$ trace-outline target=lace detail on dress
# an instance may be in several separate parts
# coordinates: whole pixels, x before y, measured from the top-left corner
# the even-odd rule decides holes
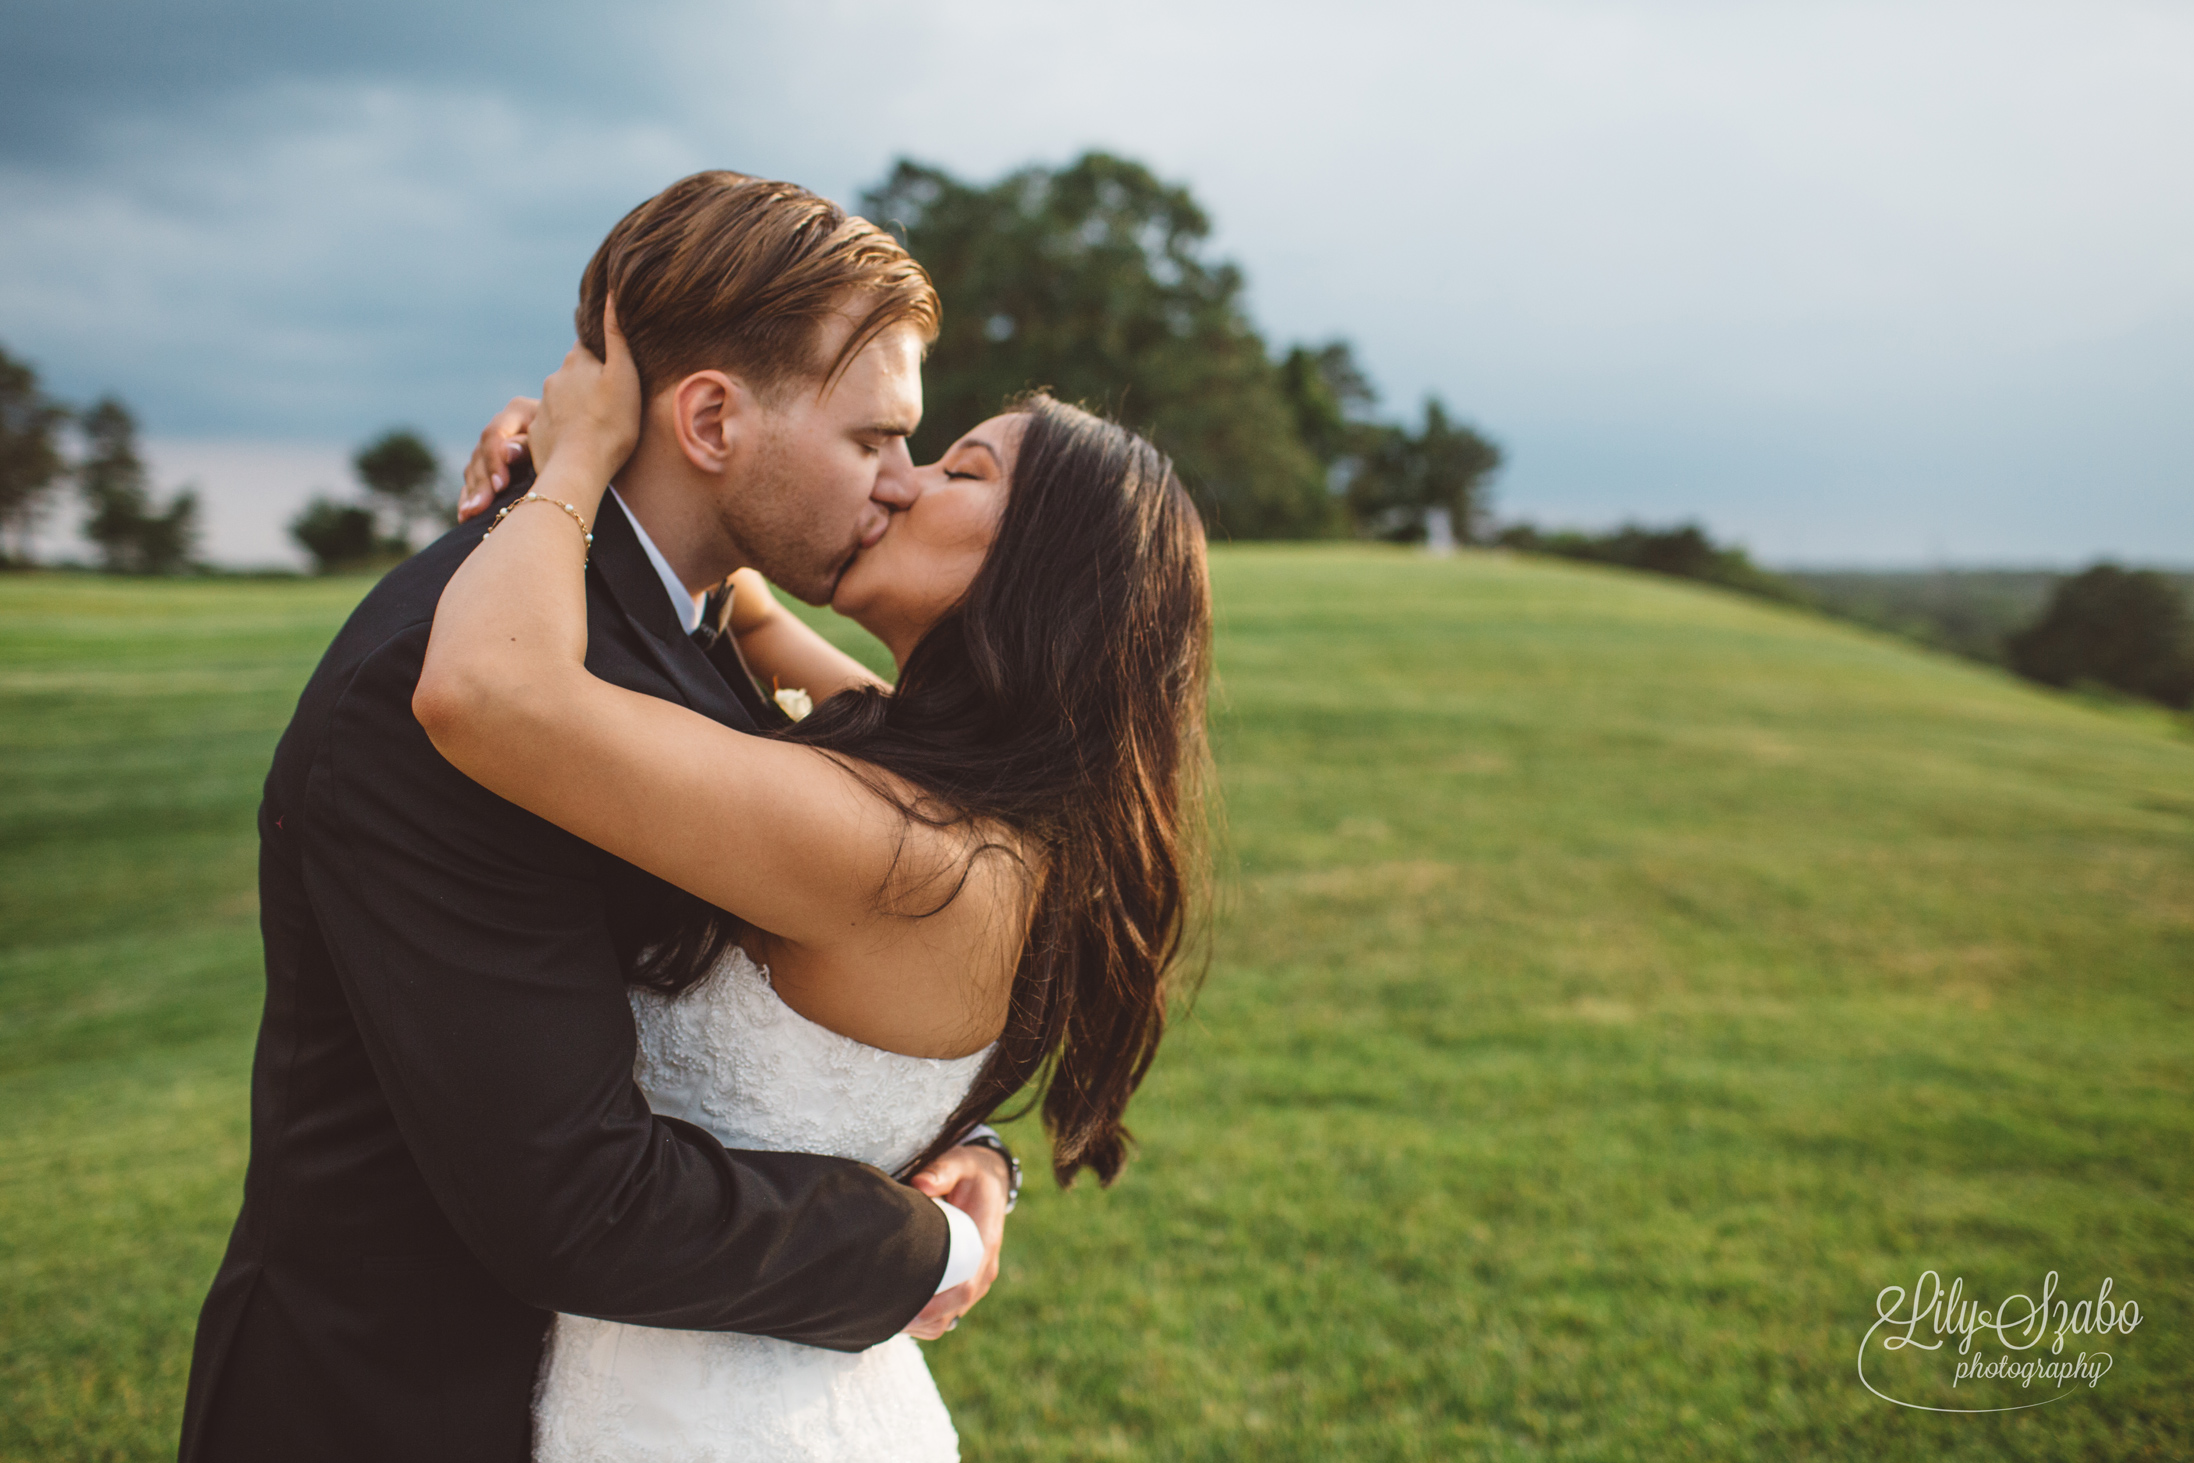
[[[767,971],[735,946],[705,981],[676,998],[638,988],[630,992],[640,1038],[635,1077],[655,1112],[696,1123],[731,1148],[808,1152],[854,1158],[893,1173],[923,1152],[967,1093],[990,1052],[947,1060],[910,1057],[865,1045],[800,1016],[775,993]]]
[[[536,1409],[535,1457],[541,1463],[768,1463],[783,1459],[920,1463],[958,1459],[957,1438],[914,1340],[902,1335],[857,1356],[740,1334],[662,1330],[559,1315],[550,1338]],[[734,947],[705,981],[676,997],[639,989],[630,992],[640,1040],[634,1075],[655,1111],[705,1127],[728,1147],[832,1154],[896,1171],[924,1151],[968,1091],[990,1052],[952,1060],[914,1058],[869,1047],[805,1019],[777,997],[765,969]]]

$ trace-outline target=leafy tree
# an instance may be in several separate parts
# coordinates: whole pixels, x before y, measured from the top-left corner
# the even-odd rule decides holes
[[[16,557],[26,562],[30,559],[30,536],[47,496],[64,475],[66,467],[57,443],[58,432],[69,416],[68,410],[42,393],[34,368],[0,349],[0,527],[14,537]]]
[[[904,159],[863,202],[866,215],[903,231],[910,250],[930,271],[945,304],[944,328],[925,365],[926,422],[913,447],[926,457],[1019,392],[1043,386],[1144,428],[1170,454],[1213,531],[1237,537],[1300,537],[1333,532],[1339,517],[1319,464],[1300,437],[1279,373],[1245,311],[1239,268],[1204,257],[1210,221],[1186,189],[1162,182],[1139,164],[1094,151],[1059,169],[1024,168],[985,188]]]
[[[1299,438],[1327,471],[1329,486],[1337,469],[1343,470],[1366,449],[1379,430],[1368,421],[1378,397],[1365,372],[1356,361],[1350,343],[1338,339],[1317,347],[1297,345],[1279,362],[1280,387],[1287,400]]]
[[[367,566],[391,545],[378,534],[374,511],[362,505],[340,503],[318,496],[288,525],[291,536],[312,555],[319,573],[330,573]]]
[[[368,497],[364,503],[347,503],[316,496],[289,525],[290,534],[313,558],[318,572],[331,574],[399,560],[410,552],[409,525],[416,518],[441,516],[446,510],[438,495],[442,477],[440,464],[432,449],[417,432],[394,427],[360,448],[353,456],[353,468]],[[384,514],[394,531],[380,532]]]
[[[395,539],[408,551],[408,527],[413,518],[434,517],[441,507],[437,495],[442,472],[437,457],[418,433],[400,428],[387,431],[360,449],[353,458],[353,469],[370,494],[391,513],[396,527]]]
[[[1437,397],[1427,399],[1421,426],[1414,432],[1398,427],[1382,427],[1370,438],[1348,486],[1348,502],[1359,523],[1382,536],[1412,541],[1424,539],[1429,512],[1445,510],[1457,538],[1470,543],[1485,538],[1490,515],[1489,479],[1502,463],[1502,449],[1469,426],[1453,421]]]
[[[188,566],[198,538],[198,500],[194,491],[179,491],[165,509],[155,508],[143,462],[137,453],[135,419],[122,402],[110,396],[96,403],[80,421],[88,451],[76,470],[77,485],[88,510],[83,532],[99,549],[109,572],[152,574],[174,573]]]
[[[2166,577],[2152,571],[2129,571],[2111,563],[2100,563],[2059,584],[2040,620],[2007,640],[2010,664],[2020,675],[2060,688],[2091,681],[2181,709],[2194,704],[2194,625],[2185,599]]]

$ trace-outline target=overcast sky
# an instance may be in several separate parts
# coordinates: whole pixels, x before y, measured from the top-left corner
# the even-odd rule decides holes
[[[338,8],[276,0],[9,0],[0,65],[0,340],[73,400],[113,389],[139,410],[164,480],[196,475],[214,502],[215,551],[232,560],[279,557],[281,520],[312,487],[339,488],[344,451],[387,424],[414,423],[453,448],[562,354],[578,271],[620,213],[683,172],[714,165],[792,178],[849,203],[903,154],[977,178],[1106,146],[1190,185],[1218,222],[1215,250],[1246,266],[1256,315],[1274,342],[1349,336],[1396,414],[1435,392],[1509,449],[1499,511],[1561,524],[1696,518],[1777,563],[2075,563],[2097,554],[2194,563],[2194,8],[2181,3],[1695,0],[1636,3],[1116,3],[1078,8],[985,0],[781,5],[390,0]]]

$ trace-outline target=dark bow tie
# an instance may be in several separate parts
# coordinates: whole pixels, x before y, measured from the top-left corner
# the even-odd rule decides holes
[[[698,626],[691,633],[691,638],[704,652],[712,650],[718,640],[727,634],[732,599],[726,582],[711,590],[705,598]]]

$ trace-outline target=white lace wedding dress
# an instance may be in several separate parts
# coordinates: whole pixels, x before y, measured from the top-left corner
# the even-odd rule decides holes
[[[958,1459],[957,1437],[914,1339],[903,1335],[854,1355],[754,1335],[652,1329],[560,1314],[554,1323],[536,1403],[535,1459],[541,1463],[771,1463],[781,1460],[914,1463]],[[729,1147],[838,1155],[896,1171],[926,1148],[969,1090],[988,1052],[950,1061],[915,1058],[871,1048],[807,1020],[782,1003],[764,970],[735,947],[706,981],[675,998],[637,989],[631,994],[640,1038],[635,1077],[655,1111],[703,1126]]]

